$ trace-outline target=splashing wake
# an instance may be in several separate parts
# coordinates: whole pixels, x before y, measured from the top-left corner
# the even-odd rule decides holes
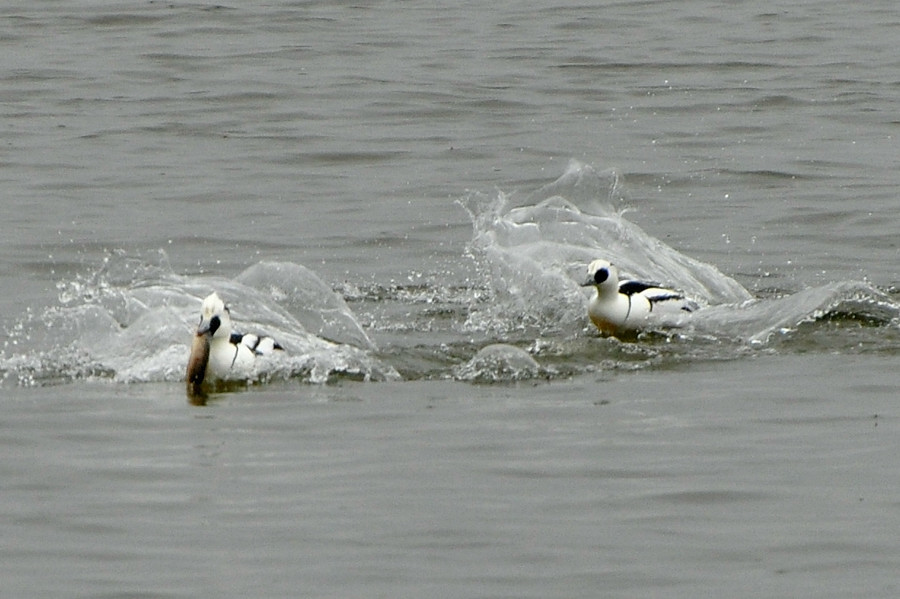
[[[757,299],[733,279],[709,265],[683,255],[628,221],[613,205],[622,203],[621,178],[615,171],[599,172],[575,161],[561,178],[530,195],[522,205],[509,207],[506,195],[490,198],[474,194],[461,201],[473,223],[473,237],[469,250],[490,290],[489,299],[472,307],[466,324],[473,330],[489,330],[502,337],[518,332],[545,337],[551,335],[575,337],[596,334],[585,323],[587,297],[580,286],[585,266],[596,257],[611,260],[625,274],[679,289],[702,307],[680,321],[678,328],[663,332],[669,341],[693,342],[692,351],[703,345],[727,343],[735,347],[718,357],[728,357],[747,348],[767,346],[777,337],[784,338],[804,324],[837,315],[896,331],[900,305],[886,294],[864,282],[838,282],[782,297]]]
[[[397,371],[374,356],[375,346],[346,304],[310,270],[292,263],[260,262],[232,279],[213,277],[198,279],[176,275],[164,265],[153,266],[120,252],[108,256],[99,270],[60,285],[60,303],[36,314],[31,311],[14,326],[0,363],[5,378],[14,378],[19,384],[30,385],[100,378],[122,382],[183,381],[190,339],[197,322],[201,299],[214,290],[226,297],[238,328],[272,335],[287,351],[272,360],[262,360],[248,382],[292,378],[320,384],[336,376],[376,380],[398,378]]]
[[[412,285],[346,285],[341,296],[305,266],[287,262],[259,262],[233,278],[176,275],[163,254],[154,262],[115,251],[96,269],[59,284],[59,302],[45,309],[30,309],[9,328],[0,357],[0,381],[39,386],[93,378],[123,382],[182,381],[201,299],[215,289],[227,301],[238,329],[274,336],[287,351],[261,363],[249,382],[293,379],[316,384],[343,378],[378,381],[402,378],[450,378],[481,383],[564,377],[602,370],[628,370],[701,360],[731,359],[761,351],[896,352],[900,345],[900,305],[892,296],[864,282],[842,281],[776,297],[757,298],[713,266],[687,257],[637,227],[623,216],[624,194],[621,175],[573,162],[563,176],[514,204],[508,196],[472,194],[459,201],[472,221],[473,234],[467,250],[476,275],[441,272],[417,277]],[[580,285],[587,264],[598,257],[612,260],[625,275],[659,282],[684,292],[701,307],[672,326],[641,334],[635,343],[599,337],[587,318],[588,295]]]

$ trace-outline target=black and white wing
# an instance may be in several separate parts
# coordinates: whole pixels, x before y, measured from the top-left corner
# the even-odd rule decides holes
[[[253,334],[243,334],[236,332],[231,333],[230,342],[235,345],[244,345],[258,355],[266,355],[271,353],[276,350],[283,350],[283,347],[275,341],[272,337],[266,336],[260,336]]]
[[[619,287],[619,293],[630,296],[639,295],[647,299],[650,303],[651,309],[657,305],[663,305],[680,308],[682,310],[690,312],[697,308],[694,303],[686,299],[683,293],[674,290],[659,286],[658,284],[634,280],[625,280],[620,282]]]

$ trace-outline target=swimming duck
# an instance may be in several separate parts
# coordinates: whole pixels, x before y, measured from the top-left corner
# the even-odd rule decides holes
[[[257,356],[271,353],[283,348],[271,337],[248,334],[244,335],[233,331],[230,311],[215,291],[203,300],[200,321],[193,339],[187,367],[186,381],[189,395],[201,395],[204,382],[210,383],[216,381],[239,380],[247,379],[252,373]]]
[[[633,280],[619,281],[617,268],[606,260],[598,259],[590,263],[587,270],[587,277],[581,286],[593,286],[597,291],[589,303],[588,314],[593,324],[605,335],[616,335],[639,332],[651,324],[651,314],[672,316],[694,311],[696,305],[685,298],[682,293],[650,283]]]

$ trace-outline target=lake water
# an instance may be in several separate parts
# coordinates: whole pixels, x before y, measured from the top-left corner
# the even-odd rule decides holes
[[[10,597],[896,597],[900,589],[900,418],[896,405],[900,351],[900,119],[900,62],[895,49],[900,16],[892,2],[723,3],[707,1],[420,5],[390,2],[122,3],[7,2],[0,10],[0,322],[6,335],[0,353],[0,593]],[[684,322],[630,341],[600,338],[591,327],[579,279],[592,257],[611,258],[628,274],[659,280],[686,291],[702,308]],[[193,405],[185,395],[184,370],[200,299],[215,288],[227,300],[239,328],[273,334],[288,351],[261,363],[253,379]]]

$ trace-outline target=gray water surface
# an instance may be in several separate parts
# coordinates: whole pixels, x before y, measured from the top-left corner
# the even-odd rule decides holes
[[[0,12],[0,321],[6,334],[0,353],[0,595],[12,597],[896,597],[900,565],[897,409],[900,286],[897,34],[900,16],[892,2],[722,3],[709,1],[419,5],[393,2],[111,3],[82,0],[65,3],[6,2]],[[755,313],[716,305],[716,327],[626,343],[602,339],[558,304],[555,290],[510,285],[564,281],[568,272],[539,255],[536,270],[491,258],[500,246],[475,243],[479,228],[465,209],[478,197],[490,211],[533,204],[531,193],[572,172],[571,159],[621,177],[614,207],[641,229],[640,250],[662,243],[731,277],[759,302]],[[205,407],[188,405],[180,378],[190,336],[189,302],[207,285],[232,285],[246,268],[274,263],[306,266],[341,297],[378,350],[364,350],[361,370],[340,371],[320,385],[294,364],[247,388],[213,396]],[[482,347],[498,342],[528,353],[542,368],[537,374],[488,369],[488,385],[459,375]],[[283,304],[265,294],[235,298],[240,323],[273,324],[258,313]],[[138,352],[99,357],[105,340],[121,342],[140,330]]]
[[[179,395],[155,384],[132,390],[80,384],[70,394],[51,389],[17,394],[4,408],[3,454],[4,592],[14,596],[318,596],[341,597],[406,596],[501,597],[762,596],[887,597],[897,593],[895,387],[881,383],[893,359],[829,358],[770,358],[616,377],[587,377],[570,383],[478,388],[452,382],[357,384],[299,392],[291,385],[274,385],[222,398],[206,409],[188,409]],[[833,372],[854,372],[835,386]]]

